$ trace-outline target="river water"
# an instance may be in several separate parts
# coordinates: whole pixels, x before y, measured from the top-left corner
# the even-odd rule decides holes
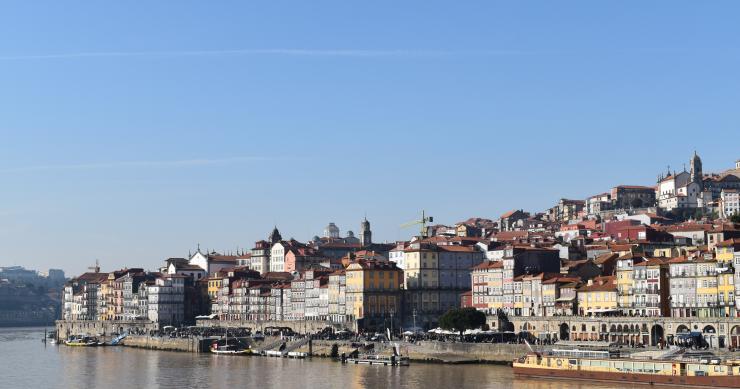
[[[509,367],[493,365],[447,365],[415,363],[408,367],[391,368],[379,366],[345,365],[322,358],[303,360],[240,356],[221,356],[206,354],[154,351],[121,347],[82,348],[42,344],[43,328],[0,328],[0,388],[137,388],[279,388],[283,389],[342,388],[354,389],[369,388],[428,388],[432,389],[455,388],[580,389],[613,389],[631,387],[623,385],[557,380],[538,380],[514,378]]]

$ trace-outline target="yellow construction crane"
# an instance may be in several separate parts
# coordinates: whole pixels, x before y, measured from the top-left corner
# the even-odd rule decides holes
[[[419,224],[420,226],[420,236],[426,239],[427,235],[426,223],[430,223],[434,221],[432,216],[426,216],[424,210],[422,210],[422,217],[421,219],[402,224],[400,227],[404,228]]]

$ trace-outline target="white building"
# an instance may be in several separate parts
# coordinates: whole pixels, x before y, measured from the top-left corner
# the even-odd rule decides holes
[[[160,272],[171,275],[180,275],[190,277],[195,281],[200,280],[207,277],[207,273],[205,269],[198,265],[192,264],[186,259],[182,258],[168,258],[164,267]]]
[[[598,214],[602,211],[610,208],[611,204],[611,194],[607,192],[592,196],[586,199],[586,207],[588,215],[594,215]]]
[[[656,200],[659,208],[669,211],[674,209],[697,208],[703,208],[707,202],[711,201],[711,194],[704,194],[704,176],[702,170],[702,161],[695,152],[690,162],[690,170],[672,174],[668,172],[667,176],[660,179],[656,190]]]
[[[407,269],[406,268],[405,253],[405,242],[399,242],[395,248],[389,251],[389,261],[396,263],[397,267],[403,270]]]
[[[720,196],[720,216],[723,218],[729,218],[734,215],[740,213],[740,192],[735,189],[722,189]]]
[[[273,244],[271,248],[270,253],[269,266],[270,272],[285,272],[285,255],[289,249],[288,245],[281,241]]]
[[[656,191],[656,196],[659,208],[669,211],[674,209],[689,208],[697,208],[699,205],[699,199],[701,195],[701,188],[699,183],[690,181],[690,173],[684,172],[669,175],[661,180]]]
[[[199,250],[189,258],[189,264],[197,266],[206,271],[206,273],[211,274],[223,269],[237,266],[237,256],[220,254],[214,251],[210,253],[203,253]]]
[[[63,294],[63,300],[62,304],[63,312],[63,318],[66,320],[97,320],[100,294],[100,283],[107,279],[108,273],[101,273],[97,270],[94,272],[85,273],[78,277],[74,278],[65,284]]]
[[[148,319],[163,325],[179,325],[184,321],[185,285],[185,277],[178,275],[169,275],[156,278],[152,284],[148,285],[146,293],[148,298],[147,303]]]

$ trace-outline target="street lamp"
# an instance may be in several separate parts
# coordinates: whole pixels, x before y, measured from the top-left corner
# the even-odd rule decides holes
[[[413,319],[413,330],[416,334],[417,330],[416,323],[415,319],[417,314],[417,311],[414,307],[412,315]]]
[[[390,332],[391,336],[391,338],[394,332],[393,325],[394,312],[391,311],[390,313],[391,321],[391,328]],[[389,339],[390,342],[393,339]]]

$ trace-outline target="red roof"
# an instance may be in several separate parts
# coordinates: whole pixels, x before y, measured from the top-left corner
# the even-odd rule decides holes
[[[642,186],[632,185],[619,185],[614,188],[629,189],[648,190],[655,190],[655,187]]]
[[[481,270],[492,269],[503,268],[503,262],[499,261],[495,262],[489,261],[485,261],[473,267],[472,266],[472,270]]]
[[[475,247],[471,246],[449,245],[442,245],[437,247],[442,251],[457,252],[478,252],[478,251]]]
[[[511,216],[519,210],[512,210],[507,212],[503,214],[502,214],[500,218],[507,218]]]
[[[671,232],[676,232],[697,231],[701,230],[704,231],[709,231],[714,227],[710,224],[686,223],[682,224],[674,225],[666,227],[666,231]]]

